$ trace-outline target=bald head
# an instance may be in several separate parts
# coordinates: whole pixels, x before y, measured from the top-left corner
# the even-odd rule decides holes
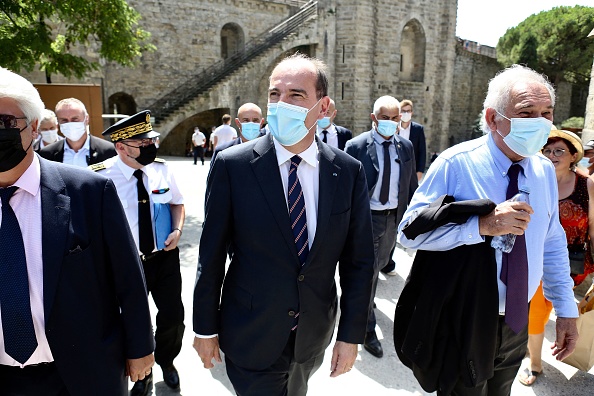
[[[243,142],[253,139],[254,137],[253,135],[261,128],[264,121],[262,115],[262,111],[260,107],[253,103],[246,103],[238,109],[237,117],[235,120],[237,126],[240,133],[240,136]],[[244,132],[242,124],[246,124],[251,123],[258,124],[257,128],[253,125],[249,125],[250,130],[246,132],[245,137],[243,132]]]

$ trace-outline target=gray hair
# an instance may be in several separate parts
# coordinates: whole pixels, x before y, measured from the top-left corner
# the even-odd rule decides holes
[[[399,100],[391,96],[387,95],[386,95],[377,99],[374,104],[373,109],[373,113],[376,117],[382,107],[388,109],[396,109],[396,108],[400,111],[401,108]]]
[[[27,80],[21,76],[7,69],[0,67],[0,98],[8,98],[14,100],[19,108],[23,113],[29,123],[40,119],[45,106],[36,88]]]
[[[515,64],[499,72],[496,76],[490,80],[486,97],[483,105],[483,109],[492,108],[503,115],[511,100],[511,93],[514,87],[518,83],[537,83],[543,85],[548,91],[550,95],[552,105],[554,106],[556,97],[554,88],[547,77],[525,66]],[[490,131],[486,122],[483,127],[485,131]]]
[[[40,123],[46,121],[52,122],[55,125],[59,124],[58,123],[57,117],[56,115],[53,111],[48,109],[44,109],[42,113],[42,115],[40,119]]]
[[[55,109],[58,113],[58,109],[63,106],[70,106],[74,105],[81,106],[83,110],[83,114],[87,117],[88,113],[85,106],[83,102],[78,99],[74,98],[67,98],[61,100],[56,104]]]

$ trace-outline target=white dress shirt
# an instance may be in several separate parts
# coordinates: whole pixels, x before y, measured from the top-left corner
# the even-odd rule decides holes
[[[82,148],[76,152],[69,146],[67,138],[64,142],[64,146],[63,163],[85,168],[89,167],[88,166],[87,158],[90,154],[90,136],[87,132],[85,142]]]
[[[38,344],[37,348],[30,358],[23,365],[29,365],[54,361],[45,333],[45,326],[43,296],[42,228],[42,219],[40,181],[40,164],[36,154],[32,163],[29,167],[13,185],[19,187],[10,199],[10,204],[18,220],[23,238],[29,283],[29,292],[33,323]],[[5,352],[2,324],[0,319],[0,365],[24,367],[19,363]],[[0,210],[0,226],[2,223],[2,214]]]
[[[384,210],[397,208],[398,204],[399,183],[400,173],[400,167],[396,145],[401,143],[396,142],[394,137],[388,140],[386,140],[374,130],[372,130],[377,156],[379,169],[376,185],[370,198],[370,206],[371,210]],[[382,184],[384,169],[384,148],[382,142],[391,141],[392,143],[389,147],[390,158],[391,162],[390,185],[388,201],[383,205],[380,201],[380,193]]]
[[[411,121],[406,129],[402,125],[402,123],[400,123],[399,130],[399,136],[404,138],[408,140],[410,140],[410,130],[412,123]]]
[[[140,256],[139,241],[138,214],[138,203],[137,180],[133,175],[134,169],[123,163],[119,156],[115,156],[104,161],[105,169],[97,172],[111,179],[114,183],[116,187],[118,195],[123,207],[137,248]],[[165,163],[154,162],[143,167],[143,183],[149,195],[151,204],[150,206],[152,223],[154,232],[154,203],[183,204],[183,198],[178,188],[172,173],[169,170]],[[168,191],[161,193],[156,193],[160,190],[163,191],[169,189]]]
[[[327,144],[333,147],[338,148],[338,141],[337,132],[335,127],[334,124],[329,124],[331,125],[326,128],[322,128],[318,126],[317,127],[317,133],[320,140],[323,140],[324,134],[323,135],[323,130],[327,130]]]

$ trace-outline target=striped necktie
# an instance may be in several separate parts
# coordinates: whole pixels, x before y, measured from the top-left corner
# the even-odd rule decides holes
[[[302,267],[305,263],[309,252],[307,224],[306,217],[306,211],[302,188],[297,175],[297,170],[302,158],[296,155],[291,158],[288,181],[288,204],[292,230],[299,259]]]

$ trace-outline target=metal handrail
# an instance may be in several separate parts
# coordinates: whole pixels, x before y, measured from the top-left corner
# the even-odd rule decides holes
[[[225,59],[215,63],[201,72],[193,76],[181,85],[158,100],[148,107],[157,123],[161,121],[168,115],[185,105],[194,98],[208,89],[254,58],[281,41],[313,16],[317,16],[317,7],[318,1],[311,0],[301,8],[299,12],[287,18],[279,24],[269,29],[246,43],[242,50]]]

